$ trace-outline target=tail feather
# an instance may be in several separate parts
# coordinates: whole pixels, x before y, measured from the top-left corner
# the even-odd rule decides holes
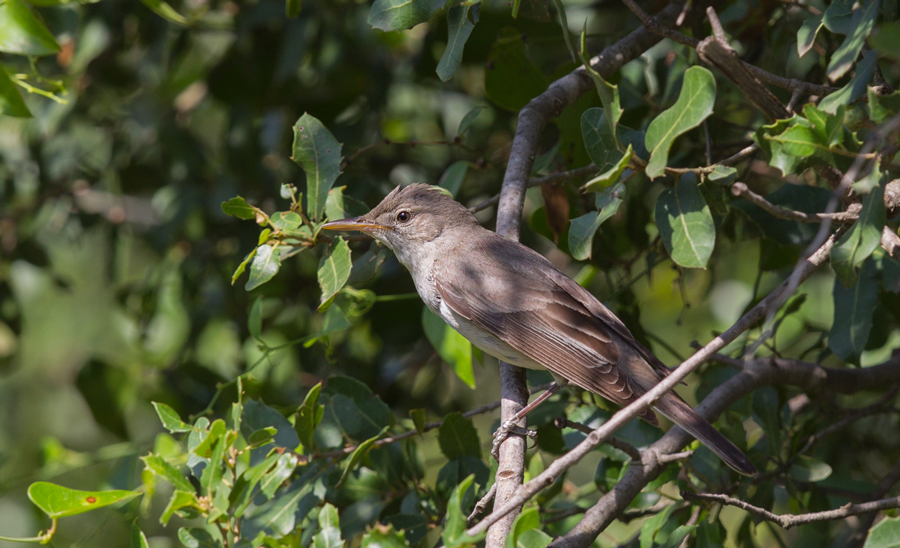
[[[685,402],[677,396],[670,394],[656,403],[655,409],[671,420],[696,438],[710,449],[730,467],[739,473],[748,476],[754,476],[757,472],[756,468],[744,453]]]

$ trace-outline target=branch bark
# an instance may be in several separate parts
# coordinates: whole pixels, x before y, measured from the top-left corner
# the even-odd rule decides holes
[[[548,90],[532,100],[521,110],[500,195],[497,219],[497,232],[504,237],[517,240],[519,236],[520,220],[530,173],[537,151],[538,138],[549,120],[559,115],[563,109],[592,87],[593,83],[582,66],[566,76],[552,83]],[[517,436],[509,436],[500,447],[499,465],[495,481],[497,485],[493,508],[504,507],[507,511],[480,527],[480,533],[487,529],[486,548],[503,548],[515,517],[526,499],[517,498],[524,474],[525,440]],[[660,37],[641,27],[606,49],[591,60],[591,65],[602,75],[608,77],[627,62],[635,58],[660,41]],[[501,361],[501,384],[502,388],[501,421],[505,422],[527,403],[524,371]],[[670,3],[658,16],[666,22],[674,21],[682,9],[680,4]]]

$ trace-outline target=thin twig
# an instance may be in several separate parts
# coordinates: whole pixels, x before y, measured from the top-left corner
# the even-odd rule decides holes
[[[819,512],[803,514],[785,514],[779,515],[732,497],[722,494],[698,493],[692,493],[685,491],[681,491],[682,499],[694,501],[708,501],[738,507],[753,515],[777,524],[786,530],[796,526],[811,523],[835,520],[876,511],[900,507],[900,496],[858,504],[847,504],[837,509]]]
[[[611,436],[605,443],[625,453],[635,461],[639,462],[643,459],[640,452],[635,446]],[[560,429],[568,427],[579,431],[587,435],[591,434],[595,430],[588,426],[568,419],[567,417],[561,416],[555,419],[554,423],[556,427]]]
[[[475,506],[472,512],[467,519],[467,526],[471,526],[486,510],[488,506],[494,498],[496,493],[496,483],[494,483],[486,494]]]
[[[830,220],[834,222],[843,222],[852,221],[858,219],[860,206],[853,207],[849,210],[844,212],[828,213],[819,213],[811,214],[789,209],[772,203],[768,201],[763,197],[749,189],[745,183],[741,182],[735,182],[731,187],[732,194],[737,197],[742,197],[776,217],[791,220],[807,223],[820,223],[824,220]]]

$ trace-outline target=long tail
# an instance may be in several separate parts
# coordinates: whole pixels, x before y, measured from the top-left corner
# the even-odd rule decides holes
[[[730,467],[739,473],[748,476],[756,475],[757,470],[750,460],[734,444],[718,431],[677,395],[668,394],[655,404],[655,409],[677,424],[700,441],[716,454]]]

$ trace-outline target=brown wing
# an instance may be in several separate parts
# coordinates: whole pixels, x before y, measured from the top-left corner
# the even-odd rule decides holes
[[[472,244],[471,252],[454,255],[453,260],[437,262],[434,276],[435,285],[443,302],[458,314],[558,375],[586,389],[624,406],[644,392],[642,384],[632,379],[620,365],[622,352],[619,346],[633,340],[626,327],[589,293],[561,273],[543,257],[524,246],[497,236],[487,236]],[[640,416],[654,425],[658,424],[653,410],[648,410]]]

